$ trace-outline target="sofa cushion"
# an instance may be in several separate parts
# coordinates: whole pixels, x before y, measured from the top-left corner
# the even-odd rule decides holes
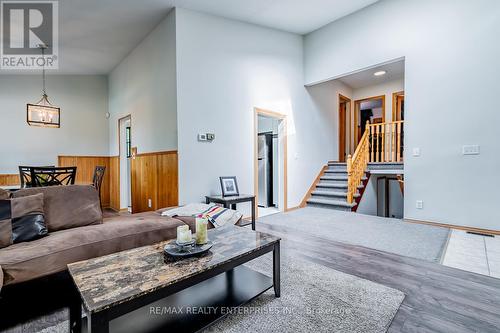
[[[102,224],[69,229],[51,233],[46,237],[30,242],[15,244],[0,250],[0,265],[3,271],[5,285],[17,283],[56,273],[67,269],[67,264],[129,249],[152,244],[165,240],[176,238],[176,227],[185,223],[168,217],[162,217],[157,214],[151,213],[147,215],[139,214],[126,217],[108,219]]]
[[[15,243],[30,241],[38,239],[47,235],[48,233],[45,222],[44,215],[44,197],[42,192],[34,195],[23,197],[15,198],[8,200],[3,200],[11,203],[12,240]]]
[[[48,230],[50,232],[72,228],[98,224],[102,224],[102,212],[100,206],[99,195],[96,189],[90,185],[69,185],[67,186],[61,186],[39,187],[22,189],[14,192],[12,198],[17,198],[40,193],[44,193],[44,205],[45,219]]]
[[[9,200],[0,200],[0,249],[9,246],[13,244],[12,234],[11,209],[11,205]]]
[[[10,192],[0,188],[0,200],[9,199],[10,197]]]

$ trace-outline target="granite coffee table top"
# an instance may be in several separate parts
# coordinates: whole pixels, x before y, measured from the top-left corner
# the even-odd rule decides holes
[[[270,235],[235,226],[229,226],[221,228],[208,230],[208,238],[215,243],[211,250],[203,257],[185,259],[180,261],[164,263],[163,248],[170,240],[148,246],[133,249],[105,256],[69,264],[68,269],[80,293],[87,311],[94,313],[131,300],[140,296],[171,285],[195,275],[209,270],[242,256],[257,251],[262,248],[278,242],[280,238]]]

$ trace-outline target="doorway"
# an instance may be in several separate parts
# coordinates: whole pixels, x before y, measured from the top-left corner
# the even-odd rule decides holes
[[[132,135],[131,116],[129,115],[118,120],[119,132],[119,162],[120,172],[120,211],[125,211],[132,212],[132,207],[131,178]]]
[[[285,211],[287,210],[286,204],[287,200],[287,151],[286,128],[286,116],[270,111],[259,109],[255,109],[255,126],[254,137],[255,141],[254,172],[254,192],[256,196],[256,208],[257,216],[263,216]]]
[[[404,200],[403,191],[397,178],[393,177],[377,177],[377,216],[391,218],[395,218],[402,219],[404,216]]]
[[[404,91],[402,91],[393,93],[392,116],[392,121],[395,122],[399,121],[404,122],[405,98]],[[397,156],[402,160],[404,160],[404,123],[401,123],[400,134],[399,146],[398,148],[400,152]]]
[[[405,96],[404,95],[404,91],[399,91],[401,92],[397,92],[393,93],[393,98],[392,117],[392,121],[404,121],[404,100]]]
[[[385,94],[380,96],[376,96],[362,99],[354,101],[355,112],[354,110],[354,142],[355,144],[354,149],[356,148],[365,130],[367,120],[370,124],[385,123]]]
[[[339,129],[338,133],[339,137],[339,146],[338,148],[339,156],[338,158],[339,162],[344,162],[346,161],[350,146],[350,135],[349,131],[350,117],[351,100],[343,95],[339,94],[338,96],[339,106],[338,108],[339,112]]]

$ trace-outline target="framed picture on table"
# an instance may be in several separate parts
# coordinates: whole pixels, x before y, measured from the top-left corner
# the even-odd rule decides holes
[[[232,177],[220,177],[220,182],[222,191],[222,195],[223,197],[234,196],[238,196],[239,192],[236,177],[234,176],[230,176]]]

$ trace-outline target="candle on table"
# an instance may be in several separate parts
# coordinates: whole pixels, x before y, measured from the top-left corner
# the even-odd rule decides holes
[[[204,218],[196,218],[196,243],[199,244],[206,244],[207,242],[207,232],[208,220]]]
[[[192,238],[191,230],[189,230],[189,226],[187,225],[177,226],[177,240],[179,243],[183,243],[190,242]]]

